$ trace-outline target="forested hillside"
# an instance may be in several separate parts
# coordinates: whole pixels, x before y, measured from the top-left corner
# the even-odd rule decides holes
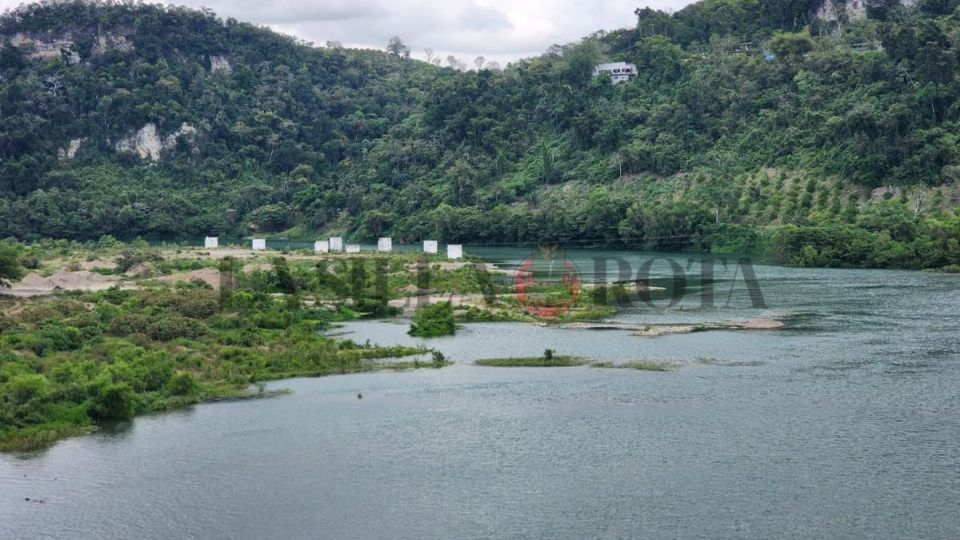
[[[160,238],[279,233],[305,236],[336,230],[358,240],[389,233],[401,241],[430,237],[445,241],[484,242],[557,241],[666,250],[765,251],[793,264],[941,267],[960,264],[958,201],[960,114],[958,1],[924,0],[907,9],[894,1],[869,3],[864,17],[837,1],[824,6],[819,0],[705,0],[671,15],[642,8],[635,27],[599,33],[498,70],[482,68],[467,72],[410,59],[401,43],[384,52],[313,46],[204,11],[117,3],[51,2],[19,8],[0,19],[0,226],[0,236],[93,239],[103,234]],[[601,61],[636,63],[640,76],[621,85],[591,74]]]

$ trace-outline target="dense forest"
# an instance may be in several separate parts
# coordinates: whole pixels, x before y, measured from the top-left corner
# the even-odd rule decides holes
[[[834,2],[827,17],[819,0],[705,0],[672,14],[638,8],[635,27],[598,33],[497,70],[480,63],[471,71],[414,60],[400,40],[381,51],[319,47],[205,11],[168,6],[74,0],[27,5],[0,17],[0,237],[95,239],[102,235],[169,239],[216,235],[281,234],[304,237],[339,231],[358,241],[388,234],[403,242],[426,238],[473,243],[558,241],[573,245],[620,245],[645,249],[765,252],[789,264],[959,268],[960,138],[960,1],[922,0],[908,8],[893,0],[872,0],[861,17]],[[593,75],[593,66],[606,60],[636,63],[640,76],[620,85]]]

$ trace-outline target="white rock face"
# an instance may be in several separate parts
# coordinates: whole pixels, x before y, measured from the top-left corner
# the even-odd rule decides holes
[[[144,127],[117,143],[116,150],[122,152],[134,152],[138,154],[141,159],[149,159],[153,161],[160,161],[161,144],[155,124],[151,123],[147,123]]]
[[[125,52],[133,50],[133,45],[124,35],[115,33],[107,33],[97,36],[97,41],[94,50],[95,54],[103,54],[110,50],[117,50]]]
[[[816,18],[826,21],[853,21],[867,17],[867,0],[824,0],[816,13]],[[907,8],[911,8],[916,4],[916,0],[900,0],[899,4]]]
[[[60,57],[61,53],[61,49],[70,49],[73,45],[73,41],[68,37],[51,37],[46,39],[37,37],[22,33],[17,33],[9,41],[9,43],[23,50],[27,58],[34,59],[43,59]]]
[[[69,142],[67,147],[59,149],[58,154],[60,160],[71,160],[75,158],[76,154],[83,142],[87,141],[85,136],[84,138],[73,139]]]
[[[119,141],[116,146],[117,152],[134,152],[142,159],[148,159],[158,162],[161,158],[161,151],[171,149],[176,146],[178,137],[183,136],[193,139],[197,132],[196,128],[186,123],[182,124],[178,130],[161,140],[156,127],[155,123],[146,123],[143,128]]]
[[[195,139],[197,132],[196,128],[191,125],[186,123],[182,123],[179,129],[164,140],[163,149],[171,149],[176,146],[178,138],[185,135],[191,142]]]
[[[850,21],[865,17],[866,15],[866,0],[848,0],[845,2],[842,0],[824,0],[816,14],[816,18],[826,21],[842,21],[846,20]]]
[[[232,67],[227,58],[223,56],[213,55],[210,56],[211,72],[214,73],[223,73],[228,74],[232,72]]]
[[[47,34],[36,34],[18,33],[9,39],[3,40],[21,49],[28,59],[38,60],[61,57],[63,50],[69,51],[67,62],[71,64],[79,63],[80,58],[74,47],[75,41],[73,34],[67,32],[59,35]],[[97,36],[92,52],[96,55],[101,55],[110,50],[131,51],[134,47],[124,34],[108,32]]]

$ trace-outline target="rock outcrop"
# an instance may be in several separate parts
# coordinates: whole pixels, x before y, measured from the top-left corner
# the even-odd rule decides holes
[[[60,160],[70,160],[75,158],[76,154],[81,146],[87,139],[86,137],[73,139],[71,140],[66,147],[58,149],[58,156]]]
[[[225,56],[211,55],[210,58],[211,73],[223,73],[228,74],[232,72],[232,67],[228,60]]]
[[[161,151],[170,150],[176,146],[180,137],[186,137],[191,140],[195,139],[197,132],[196,128],[184,122],[177,131],[161,139],[155,123],[147,123],[141,129],[118,142],[115,149],[119,152],[134,152],[142,159],[147,159],[158,162],[161,158]]]
[[[70,64],[79,63],[81,58],[77,43],[91,40],[89,36],[85,39],[70,32],[62,33],[18,33],[11,36],[0,36],[0,42],[5,42],[16,47],[22,51],[27,59],[36,60],[54,59],[63,57]],[[134,48],[130,39],[121,32],[105,32],[92,37],[92,48],[89,52],[94,55],[101,55],[111,50],[130,51]]]

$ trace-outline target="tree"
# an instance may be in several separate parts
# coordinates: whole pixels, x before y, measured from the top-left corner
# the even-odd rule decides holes
[[[768,45],[771,51],[779,58],[797,58],[808,52],[812,51],[814,47],[814,43],[809,34],[805,33],[784,33],[777,33],[773,38],[771,38]]]
[[[125,383],[107,383],[102,385],[90,404],[89,414],[95,418],[104,420],[132,418],[136,409],[136,396],[129,384]]]
[[[408,59],[410,55],[410,48],[404,44],[400,37],[396,36],[390,37],[390,39],[386,48],[387,53],[397,58]]]
[[[260,207],[249,214],[249,220],[254,229],[261,232],[274,232],[281,231],[289,227],[292,221],[291,208],[283,204],[269,204]]]
[[[482,56],[479,56],[474,59],[474,64],[476,71],[481,71],[486,63],[486,59]]]
[[[23,269],[19,259],[19,251],[16,246],[9,243],[0,241],[0,284],[10,281],[16,280],[22,277]]]
[[[601,56],[600,50],[596,41],[592,40],[585,40],[580,43],[571,47],[565,52],[564,57],[565,64],[564,68],[564,76],[570,84],[581,85],[589,81],[592,76],[594,66],[599,63]]]
[[[276,289],[283,293],[290,294],[295,294],[297,291],[297,284],[288,266],[286,259],[282,257],[275,257],[273,261],[272,281]]]
[[[448,67],[458,70],[463,70],[466,68],[466,64],[461,61],[453,55],[448,55],[446,60]]]
[[[891,199],[889,200],[881,200],[869,203],[857,217],[856,221],[857,225],[867,230],[878,232],[886,231],[895,240],[911,242],[917,234],[916,215],[898,200]]]

